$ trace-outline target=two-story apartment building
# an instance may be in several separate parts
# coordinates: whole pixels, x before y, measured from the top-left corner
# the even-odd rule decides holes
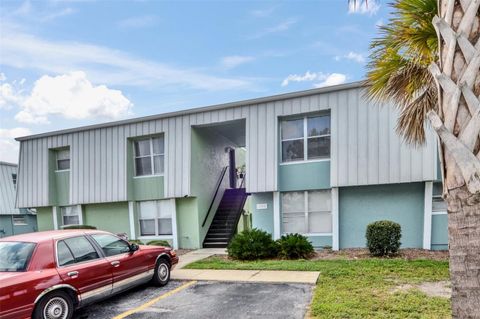
[[[446,209],[439,195],[436,140],[431,132],[423,148],[413,148],[404,144],[395,132],[396,111],[387,105],[381,107],[365,101],[360,82],[341,85],[101,124],[17,138],[21,142],[17,198],[17,206],[37,209],[39,230],[58,229],[67,224],[86,224],[117,233],[127,233],[131,239],[169,239],[176,247],[195,248],[214,243],[237,217],[225,213],[244,203],[249,193],[253,226],[268,231],[276,238],[287,232],[305,233],[316,247],[330,246],[334,249],[365,246],[365,230],[368,223],[382,219],[398,221],[402,227],[402,246],[430,249],[445,249],[447,244]],[[245,171],[246,177],[235,182],[240,169]]]
[[[15,207],[15,192],[17,181],[17,165],[12,163],[2,162],[0,160],[0,238],[8,236],[37,231],[36,215],[28,209],[19,209]]]

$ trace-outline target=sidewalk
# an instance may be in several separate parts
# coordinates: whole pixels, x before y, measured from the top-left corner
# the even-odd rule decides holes
[[[255,270],[220,270],[198,269],[183,269],[184,265],[215,255],[222,254],[226,254],[225,249],[200,249],[181,256],[179,263],[174,269],[171,274],[171,279],[176,280],[226,281],[235,282],[249,282],[272,283],[295,283],[316,284],[318,278],[320,273],[308,271],[277,271]]]

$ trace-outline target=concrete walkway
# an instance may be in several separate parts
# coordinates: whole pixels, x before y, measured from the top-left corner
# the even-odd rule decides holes
[[[272,283],[295,283],[316,284],[318,278],[320,273],[308,271],[277,271],[255,270],[220,270],[198,269],[183,269],[184,265],[215,255],[226,254],[225,249],[200,249],[181,256],[179,263],[174,269],[171,274],[171,279],[178,280],[220,281],[231,282],[249,282]]]

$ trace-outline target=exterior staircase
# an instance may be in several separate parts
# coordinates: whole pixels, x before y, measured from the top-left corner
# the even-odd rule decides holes
[[[226,189],[224,193],[203,243],[203,248],[225,248],[234,234],[241,215],[242,213],[245,202],[249,194],[246,192],[245,188],[234,188],[232,189]]]

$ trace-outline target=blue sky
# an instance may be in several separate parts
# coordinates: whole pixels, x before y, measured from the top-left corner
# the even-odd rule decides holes
[[[0,160],[17,162],[18,146],[13,137],[102,122],[165,112],[355,81],[363,78],[370,40],[376,35],[377,26],[388,20],[388,8],[385,3],[369,2],[369,8],[363,6],[352,12],[345,0],[287,1],[68,1],[53,0],[49,1],[1,1],[0,6]]]

